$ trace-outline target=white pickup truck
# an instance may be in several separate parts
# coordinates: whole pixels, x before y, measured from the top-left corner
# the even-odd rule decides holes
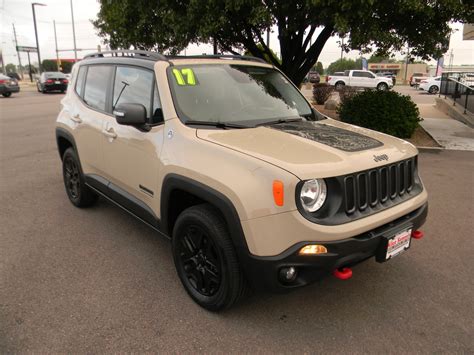
[[[366,88],[372,88],[380,90],[387,90],[393,87],[393,82],[391,78],[377,76],[370,71],[364,70],[346,70],[343,75],[329,75],[328,84],[330,85],[334,85],[336,89],[340,89],[345,86],[357,87]]]

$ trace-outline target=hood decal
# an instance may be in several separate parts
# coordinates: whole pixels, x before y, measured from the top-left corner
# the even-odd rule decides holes
[[[321,143],[340,150],[351,152],[366,150],[377,147],[382,146],[383,143],[373,138],[348,130],[320,123],[309,121],[299,121],[297,122],[292,122],[269,125],[268,127],[298,136],[307,139]]]

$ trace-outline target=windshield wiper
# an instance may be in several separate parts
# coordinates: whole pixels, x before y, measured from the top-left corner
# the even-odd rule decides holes
[[[267,125],[278,124],[291,122],[295,122],[302,121],[302,118],[300,117],[296,118],[294,118],[280,119],[272,121],[268,121],[260,123],[255,125],[255,127]]]
[[[186,125],[195,125],[212,126],[218,128],[226,129],[227,128],[234,128],[238,129],[247,128],[251,128],[248,126],[233,123],[221,122],[209,121],[189,120],[184,123]]]

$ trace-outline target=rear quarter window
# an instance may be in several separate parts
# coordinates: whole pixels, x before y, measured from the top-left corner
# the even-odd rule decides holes
[[[75,86],[75,90],[77,94],[81,97],[83,96],[84,82],[85,77],[87,69],[87,67],[85,66],[81,66],[83,67],[80,67],[78,72]]]

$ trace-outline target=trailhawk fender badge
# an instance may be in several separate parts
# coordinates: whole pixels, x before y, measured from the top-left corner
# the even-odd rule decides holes
[[[389,159],[388,155],[384,154],[380,155],[374,155],[373,157],[375,162],[386,161],[390,160]]]

